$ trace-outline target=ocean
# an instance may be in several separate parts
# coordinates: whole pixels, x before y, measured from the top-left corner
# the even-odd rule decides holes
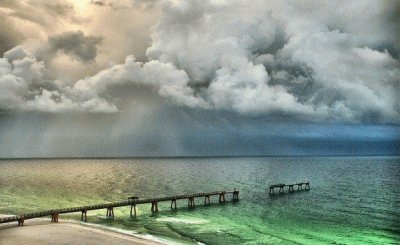
[[[129,214],[130,210],[128,206],[114,209],[115,219],[106,219],[106,210],[88,211],[88,222],[134,233],[146,234],[173,242],[187,244],[203,243],[208,244],[400,244],[400,157],[233,157],[231,158],[152,158],[96,159],[62,159],[0,160],[0,214],[17,214],[36,211],[126,200],[128,196],[138,196],[142,198],[158,197],[193,193],[236,189],[240,191],[240,202],[231,202],[230,194],[225,204],[218,204],[218,197],[211,198],[211,205],[203,206],[203,198],[196,199],[196,208],[188,209],[186,200],[177,201],[178,210],[171,210],[169,202],[159,204],[159,212],[154,214],[150,212],[151,205],[138,205],[138,216],[131,218]],[[294,183],[309,180],[311,188],[309,191],[299,191],[289,194],[269,196],[268,189],[269,185],[279,183]],[[80,213],[61,217],[79,220]]]

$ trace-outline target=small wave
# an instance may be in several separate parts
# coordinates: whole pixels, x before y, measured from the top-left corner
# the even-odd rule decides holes
[[[17,215],[11,214],[0,214],[0,218],[6,218],[15,216]]]
[[[178,218],[170,217],[167,217],[163,218],[158,218],[157,221],[164,222],[176,223],[187,224],[191,224],[195,225],[208,223],[210,221],[203,219],[196,219]]]
[[[103,225],[96,224],[90,223],[84,223],[80,222],[81,225],[93,228],[109,231],[134,237],[151,241],[157,242],[163,244],[181,244],[178,242],[176,242],[172,240],[168,239],[161,238],[153,235],[147,234],[139,234],[138,232],[131,230],[127,230],[119,228],[111,227]],[[80,223],[73,220],[67,220],[71,223]]]

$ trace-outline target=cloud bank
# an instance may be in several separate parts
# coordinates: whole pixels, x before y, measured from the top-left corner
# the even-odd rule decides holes
[[[0,109],[7,110],[37,111],[52,112],[66,112],[71,111],[86,112],[114,112],[117,110],[115,106],[110,104],[105,100],[89,93],[85,93],[63,86],[62,82],[50,80],[46,77],[46,68],[43,61],[39,61],[33,56],[20,47],[17,47],[5,53],[3,58],[0,58]]]
[[[50,68],[39,58],[39,54],[32,54],[19,47],[6,52],[1,60],[0,85],[3,92],[0,101],[0,110],[33,110],[57,112],[61,111],[116,112],[121,108],[118,96],[114,91],[116,87],[129,89],[134,85],[153,89],[158,95],[171,101],[177,105],[207,110],[228,111],[251,116],[281,116],[310,121],[325,121],[400,123],[400,70],[398,34],[399,22],[399,2],[359,1],[341,1],[333,3],[286,1],[273,2],[257,1],[195,1],[152,1],[146,8],[162,7],[161,15],[151,32],[151,42],[146,51],[146,60],[138,61],[131,54],[125,58],[125,62],[102,69],[97,74],[80,79],[70,85],[63,82],[62,78],[54,79],[47,77]],[[81,62],[95,62],[98,50],[104,38],[75,31],[62,33],[49,38],[45,45],[50,53],[61,52]],[[104,7],[103,1],[94,1],[92,5]],[[133,5],[140,5],[144,1],[134,1]]]
[[[246,114],[266,114],[277,113],[318,120],[371,121],[399,122],[399,90],[400,64],[398,59],[394,58],[399,49],[395,29],[398,25],[398,14],[392,11],[400,5],[392,1],[393,7],[377,2],[342,2],[334,6],[317,2],[309,2],[305,3],[288,1],[267,3],[263,1],[255,1],[250,4],[245,1],[184,1],[167,5],[152,35],[153,43],[146,53],[150,59],[172,64],[188,73],[190,81],[187,85],[196,91],[186,98],[204,100],[209,108],[231,110]]]

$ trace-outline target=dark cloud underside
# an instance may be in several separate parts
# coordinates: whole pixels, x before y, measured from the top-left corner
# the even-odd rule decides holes
[[[88,62],[92,61],[96,58],[97,52],[97,45],[101,44],[102,39],[101,37],[91,36],[85,36],[82,31],[78,31],[74,32],[65,32],[61,34],[54,36],[49,37],[49,51],[52,52],[62,51],[84,62]]]
[[[88,116],[83,114],[67,115],[32,114],[21,117],[1,115],[0,125],[1,129],[0,156],[5,157],[71,157],[100,156],[104,157],[133,156],[223,156],[288,155],[398,155],[400,144],[400,128],[396,126],[372,125],[367,126],[347,125],[328,125],[296,123],[280,123],[257,120],[250,121],[246,118],[231,115],[177,110],[172,114],[169,110],[159,110],[157,114],[148,114],[136,109],[134,114],[123,117],[102,115],[100,114]]]

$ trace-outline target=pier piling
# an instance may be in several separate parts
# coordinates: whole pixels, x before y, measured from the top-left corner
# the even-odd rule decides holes
[[[239,190],[238,192],[235,188],[234,190],[233,193],[233,201],[238,201],[239,199]]]
[[[18,220],[18,226],[23,226],[24,222],[24,216],[20,216]]]
[[[225,201],[225,192],[223,192],[219,194],[219,203],[224,203]]]
[[[191,208],[195,207],[195,204],[194,197],[189,197],[188,200],[188,207]]]
[[[106,216],[108,218],[114,218],[114,214],[113,207],[107,207],[107,211]]]
[[[136,202],[139,197],[135,196],[131,196],[133,197],[128,197],[128,201],[131,205],[130,211],[130,215],[131,217],[134,216],[136,217]],[[132,216],[132,212],[133,210],[134,214]]]
[[[302,183],[297,183],[296,185],[298,186],[297,190],[302,190]]]
[[[51,217],[51,222],[58,223],[59,213],[58,212],[54,212]]]
[[[171,200],[171,210],[173,207],[174,204],[174,209],[177,209],[176,198],[175,198]]]
[[[81,213],[81,221],[86,222],[87,222],[87,210],[85,209],[86,210],[82,210]]]
[[[130,214],[131,218],[133,216],[136,216],[136,212],[137,214],[136,209],[136,204],[132,204],[131,207],[130,212]],[[132,215],[132,211],[134,211],[134,214]]]
[[[152,202],[151,211],[154,212],[158,212],[158,201],[157,200],[153,200]]]
[[[206,195],[204,199],[204,205],[210,204],[210,196],[208,195]]]

